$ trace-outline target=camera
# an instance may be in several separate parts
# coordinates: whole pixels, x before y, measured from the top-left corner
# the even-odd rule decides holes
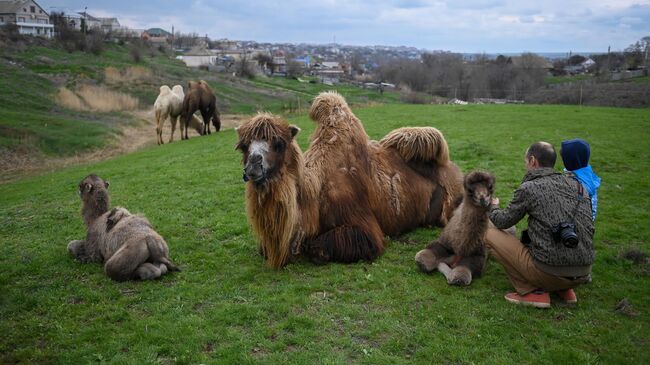
[[[575,248],[578,243],[578,236],[575,229],[576,228],[575,224],[566,222],[562,222],[552,228],[553,237],[556,242],[561,242],[565,247],[570,248]]]

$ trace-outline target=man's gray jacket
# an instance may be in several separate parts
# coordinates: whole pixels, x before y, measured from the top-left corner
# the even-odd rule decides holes
[[[490,219],[497,228],[505,229],[514,225],[528,213],[528,233],[531,241],[528,247],[535,264],[540,270],[556,276],[573,277],[585,276],[590,273],[595,254],[593,246],[594,225],[591,216],[591,203],[587,192],[579,188],[580,184],[577,180],[562,174],[551,168],[541,168],[528,171],[519,188],[515,191],[513,199],[504,210],[495,205],[490,208]],[[552,227],[562,222],[575,222],[576,230],[579,240],[577,247],[573,248],[566,247],[553,238]],[[579,191],[583,193],[579,200]]]

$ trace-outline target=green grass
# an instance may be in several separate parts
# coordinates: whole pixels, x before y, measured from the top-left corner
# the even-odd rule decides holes
[[[590,79],[593,77],[590,75],[586,75],[582,74],[584,75],[578,75],[556,76],[549,76],[545,77],[544,82],[545,80],[545,84],[556,84],[576,82]]]
[[[465,170],[485,168],[497,175],[497,195],[507,202],[524,175],[523,152],[535,140],[546,140],[558,145],[562,139],[581,137],[592,143],[592,164],[602,178],[595,242],[597,253],[592,284],[577,289],[579,304],[575,309],[555,306],[548,311],[517,307],[502,300],[511,288],[501,267],[491,259],[486,274],[467,288],[448,287],[441,274],[427,275],[418,271],[412,257],[440,232],[424,228],[390,241],[386,254],[374,263],[315,265],[302,261],[275,272],[263,264],[246,221],[239,153],[232,149],[237,139],[234,130],[148,149],[92,165],[81,166],[0,186],[0,362],[51,363],[325,363],[395,364],[400,363],[650,363],[650,280],[648,270],[618,257],[623,250],[634,247],[647,251],[650,193],[649,110],[555,106],[423,106],[391,105],[356,110],[371,137],[377,139],[399,126],[432,125],[444,131],[454,160]],[[169,244],[173,260],[184,269],[159,281],[115,283],[104,276],[101,265],[76,263],[65,251],[68,241],[84,237],[75,186],[88,173],[96,173],[111,182],[112,203],[145,214]],[[613,311],[620,299],[627,297],[640,315],[630,318]],[[291,119],[303,129],[298,139],[304,149],[314,124],[305,117]]]
[[[630,81],[634,83],[641,84],[650,83],[650,76],[641,76],[643,77],[638,77],[626,80],[624,81]]]

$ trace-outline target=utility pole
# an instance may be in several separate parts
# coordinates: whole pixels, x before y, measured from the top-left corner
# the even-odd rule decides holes
[[[171,43],[172,53],[172,58],[174,55],[174,44],[175,36],[174,29],[174,25],[172,25]]]
[[[83,29],[85,35],[86,34],[88,33],[88,22],[87,9],[87,5],[84,9],[84,24],[85,22],[84,31]]]
[[[582,105],[583,86],[582,81],[580,84],[579,104],[580,108]]]

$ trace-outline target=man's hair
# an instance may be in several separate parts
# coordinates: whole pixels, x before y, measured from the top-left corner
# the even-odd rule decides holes
[[[532,144],[528,149],[526,153],[526,158],[529,159],[532,155],[539,163],[540,167],[548,167],[553,168],[555,164],[557,156],[554,146],[547,142],[540,141]]]

